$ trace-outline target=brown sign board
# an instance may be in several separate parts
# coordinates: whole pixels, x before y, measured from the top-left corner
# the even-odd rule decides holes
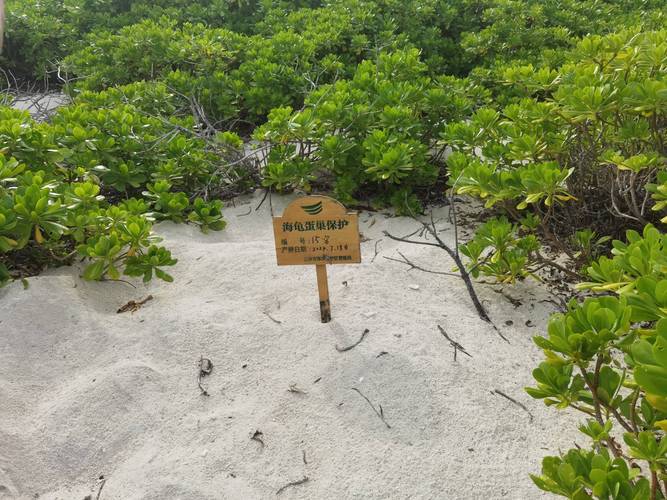
[[[325,196],[314,195],[297,199],[288,205],[281,216],[273,218],[273,224],[277,261],[278,265],[315,265],[320,305],[321,321],[325,323],[331,320],[331,315],[326,264],[348,264],[361,262],[360,238],[357,212],[348,212],[340,202]]]
[[[297,199],[288,205],[282,216],[273,218],[273,224],[277,261],[278,265],[348,264],[361,262],[360,240],[358,218],[357,212],[348,212],[341,203],[329,197],[313,195]]]

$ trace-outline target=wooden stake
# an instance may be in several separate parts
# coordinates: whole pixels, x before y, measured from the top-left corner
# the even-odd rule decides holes
[[[316,267],[317,280],[320,304],[321,320],[322,323],[328,323],[331,319],[331,313],[329,297],[328,283],[326,265],[324,264],[317,264]]]

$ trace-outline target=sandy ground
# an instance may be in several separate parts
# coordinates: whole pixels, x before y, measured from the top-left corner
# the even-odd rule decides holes
[[[576,437],[574,417],[546,408],[523,392],[541,355],[529,338],[541,330],[554,307],[545,288],[531,283],[506,291],[524,302],[516,308],[486,285],[476,288],[510,344],[477,318],[459,278],[424,273],[382,258],[400,251],[423,266],[448,272],[452,265],[440,249],[393,242],[382,235],[382,229],[404,236],[417,228],[413,220],[363,212],[360,216],[362,233],[372,240],[362,243],[363,264],[328,267],[334,322],[320,324],[313,266],[276,267],[268,203],[246,215],[259,197],[244,198],[226,210],[228,229],[205,236],[192,226],[161,224],[157,229],[179,260],[172,284],[87,283],[80,279],[78,266],[52,270],[29,280],[28,290],[18,282],[0,291],[0,498],[82,499],[87,495],[97,496],[100,475],[105,477],[100,499],[421,499],[542,498],[527,475],[538,470],[542,456],[571,446]],[[211,396],[202,396],[196,384],[200,356],[210,358],[215,369],[202,383]],[[120,305],[151,293],[155,297],[135,313],[116,314]],[[453,361],[453,349],[437,330],[438,323],[473,356],[460,355]],[[371,331],[360,345],[342,354],[335,349],[355,342],[365,328]],[[352,387],[359,389],[383,413],[389,429]],[[289,198],[273,198],[273,209],[280,214]],[[498,389],[525,405],[531,415],[497,393]],[[306,477],[308,481],[276,493],[282,486]],[[452,230],[442,220],[443,238],[452,238]],[[435,217],[443,217],[448,208],[438,208]],[[306,393],[289,392],[290,385]]]

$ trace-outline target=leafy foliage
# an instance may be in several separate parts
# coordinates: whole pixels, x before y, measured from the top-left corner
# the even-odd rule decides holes
[[[655,228],[647,226],[643,236],[633,231],[628,231],[627,242],[614,241],[614,260],[603,257],[588,270],[597,281],[583,286],[615,292],[616,296],[589,297],[583,303],[571,302],[566,313],[554,315],[549,322],[547,337],[534,337],[536,344],[545,352],[546,360],[532,373],[538,385],[526,389],[530,395],[558,408],[572,408],[591,417],[581,431],[593,439],[592,450],[573,449],[560,457],[546,457],[542,463],[542,476],[532,476],[540,489],[571,498],[665,498],[661,483],[667,476],[667,439],[663,436],[667,426],[667,311],[663,306],[667,300],[667,281],[662,264],[662,236]],[[622,429],[626,450],[615,440],[614,426]],[[645,462],[644,472],[631,466],[636,460]],[[598,272],[604,266],[606,274]]]
[[[467,82],[445,77],[434,80],[425,75],[425,65],[419,60],[417,50],[406,50],[380,55],[376,61],[366,61],[360,64],[353,78],[320,87],[309,95],[303,110],[294,113],[290,108],[277,108],[272,111],[266,124],[258,128],[253,137],[272,146],[265,176],[265,185],[281,190],[288,188],[310,189],[312,181],[322,175],[334,175],[334,193],[344,203],[357,203],[356,195],[361,192],[373,192],[379,204],[390,202],[407,214],[421,210],[414,191],[422,186],[432,186],[439,177],[439,168],[429,157],[429,149],[434,143],[432,135],[446,119],[464,117],[476,104],[476,99],[466,96],[467,92],[474,93]]]
[[[110,86],[145,80],[160,80],[183,96],[196,98],[214,121],[229,123],[239,119],[253,123],[261,121],[273,107],[301,104],[305,95],[315,82],[332,81],[344,65],[330,52],[338,48],[322,36],[302,35],[288,30],[275,33],[272,37],[246,36],[224,29],[213,29],[188,23],[180,26],[173,20],[162,18],[156,21],[150,20],[122,28],[117,34],[106,32],[90,35],[87,46],[65,59],[66,69],[85,78],[76,85],[77,90],[100,90]]]
[[[177,188],[193,191],[212,176],[214,157],[200,140],[173,133],[170,124],[142,115],[131,104],[95,109],[83,103],[59,109],[51,123],[37,124],[25,113],[5,108],[0,109],[0,244],[2,282],[19,273],[13,257],[27,251],[50,256],[45,263],[71,260],[76,253],[90,261],[83,273],[85,279],[118,279],[122,271],[131,276],[142,276],[146,281],[154,275],[171,282],[171,277],[162,268],[176,263],[167,249],[156,244],[161,240],[152,234],[152,223],[156,218],[180,221],[191,220],[204,230],[224,228],[220,200],[209,202],[197,197],[192,208],[188,196]],[[141,199],[143,189],[149,190]]]
[[[667,107],[664,72],[667,31],[645,32],[627,31],[606,37],[593,36],[584,39],[570,56],[572,61],[555,70],[510,66],[505,71],[507,82],[523,96],[499,110],[488,107],[477,110],[469,120],[450,124],[442,134],[443,143],[449,145],[456,151],[448,160],[451,176],[450,184],[456,192],[476,196],[484,200],[487,207],[500,206],[517,222],[528,214],[540,221],[536,228],[548,243],[566,252],[575,231],[584,231],[591,226],[615,237],[629,223],[640,226],[656,220],[655,213],[663,208],[661,193],[666,163],[665,154]],[[589,256],[584,252],[576,255],[568,251],[570,257],[582,264]]]

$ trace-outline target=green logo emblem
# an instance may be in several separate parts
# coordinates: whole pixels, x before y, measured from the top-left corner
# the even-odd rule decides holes
[[[310,205],[305,205],[301,207],[308,215],[316,215],[322,212],[322,203],[320,200],[320,202]]]

